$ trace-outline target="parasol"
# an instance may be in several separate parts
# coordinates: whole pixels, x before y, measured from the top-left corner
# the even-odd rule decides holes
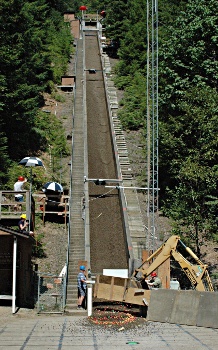
[[[47,190],[58,192],[63,192],[63,188],[61,184],[56,182],[47,182],[47,183],[43,185],[43,189],[44,188]]]
[[[31,224],[31,208],[32,190],[32,167],[39,166],[44,166],[40,158],[36,157],[24,157],[19,163],[19,165],[24,165],[22,166],[30,167],[30,195],[29,212],[29,218]]]
[[[20,165],[29,166],[44,166],[40,158],[36,157],[26,157],[22,159],[19,163]]]

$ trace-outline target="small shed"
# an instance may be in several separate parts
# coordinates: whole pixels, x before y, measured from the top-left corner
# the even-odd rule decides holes
[[[71,92],[72,92],[75,85],[75,76],[69,76],[69,75],[67,76],[65,75],[61,77],[61,85],[58,86],[59,89],[60,87],[62,91]]]
[[[34,288],[36,275],[33,268],[32,259],[32,249],[35,241],[34,238],[30,237],[8,227],[0,225],[0,300],[12,300],[12,313],[16,313],[16,307],[34,308]]]
[[[75,82],[75,76],[63,76],[61,77],[62,81],[62,85],[65,86],[74,86]]]
[[[79,39],[80,35],[80,22],[78,18],[75,18],[75,13],[73,12],[68,12],[64,13],[64,21],[70,23],[71,33],[73,35],[74,39]]]

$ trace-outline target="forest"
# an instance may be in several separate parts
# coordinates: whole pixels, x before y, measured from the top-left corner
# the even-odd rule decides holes
[[[102,20],[106,30],[106,37],[111,39],[115,44],[118,63],[115,69],[116,77],[115,82],[118,89],[123,90],[124,96],[121,102],[120,117],[125,130],[143,131],[146,136],[146,75],[147,65],[146,14],[147,0],[89,0],[85,2],[64,0],[2,0],[0,6],[1,29],[0,72],[1,89],[0,104],[0,185],[6,189],[14,175],[17,162],[26,155],[36,155],[47,149],[49,144],[55,144],[54,149],[64,154],[68,152],[63,136],[60,132],[61,126],[57,128],[57,121],[51,123],[48,116],[39,111],[43,103],[43,93],[48,92],[52,94],[55,86],[66,71],[69,58],[73,51],[72,40],[68,26],[63,20],[63,12],[74,11],[77,16],[81,16],[79,9],[80,5],[87,5],[89,14],[104,11],[106,15]],[[217,227],[218,215],[217,177],[218,173],[218,96],[217,91],[218,63],[217,59],[218,49],[218,0],[158,0],[159,28],[159,170],[160,204],[162,212],[172,220],[172,233],[181,235],[194,244],[198,253],[205,239],[218,241]]]

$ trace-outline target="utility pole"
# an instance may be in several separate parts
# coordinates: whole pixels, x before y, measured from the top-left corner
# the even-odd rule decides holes
[[[155,215],[157,215],[158,207],[158,0],[147,0],[147,186],[150,190],[147,193],[147,211],[148,229],[146,246],[148,251],[156,249],[155,242],[156,230]]]

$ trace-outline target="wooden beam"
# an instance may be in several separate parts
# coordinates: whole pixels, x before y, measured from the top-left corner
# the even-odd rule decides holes
[[[166,289],[170,289],[170,258],[168,258],[165,262],[158,267],[158,277],[161,279],[162,283],[162,288]]]

